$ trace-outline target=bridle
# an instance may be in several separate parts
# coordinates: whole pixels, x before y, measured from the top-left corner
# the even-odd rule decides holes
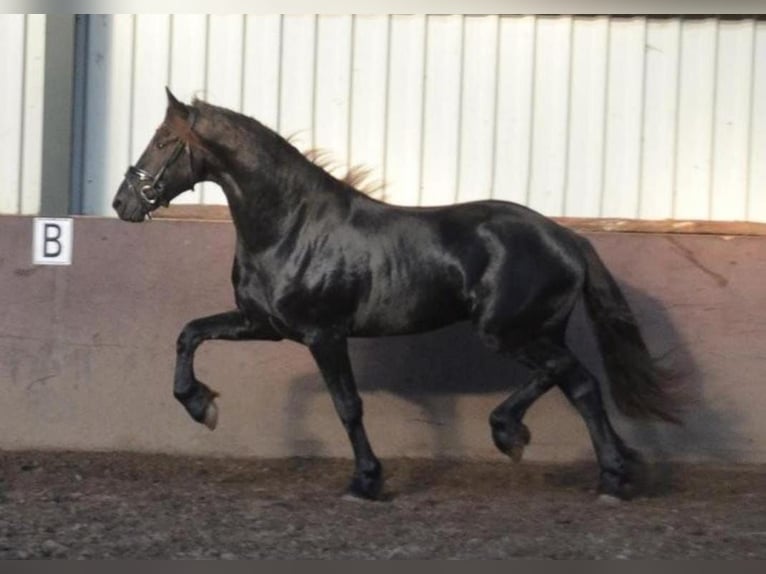
[[[179,138],[173,151],[162,164],[154,176],[142,169],[131,165],[126,172],[125,177],[128,186],[138,197],[146,209],[146,215],[151,219],[151,211],[161,206],[168,207],[170,201],[164,197],[165,186],[162,179],[167,169],[181,156],[184,151],[188,153],[190,174],[193,170],[190,143]],[[189,130],[193,129],[198,114],[196,109],[190,107],[189,114]]]

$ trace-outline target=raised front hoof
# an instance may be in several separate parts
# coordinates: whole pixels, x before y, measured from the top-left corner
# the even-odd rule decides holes
[[[208,405],[206,409],[204,417],[202,422],[208,429],[212,431],[216,428],[218,421],[218,408],[215,401],[211,401]]]
[[[193,385],[190,390],[182,392],[174,391],[174,395],[178,401],[182,403],[192,419],[212,430],[216,428],[218,421],[218,408],[214,400],[220,395],[205,385],[205,384],[195,380]]]
[[[529,443],[531,439],[531,434],[528,428],[523,423],[517,422],[508,422],[501,425],[493,425],[492,430],[492,436],[495,446],[503,453],[510,457],[512,461],[517,463],[522,460],[524,449]]]
[[[343,500],[366,501],[378,501],[382,499],[383,482],[378,472],[376,476],[364,475],[355,475],[352,479],[346,492],[343,496]]]

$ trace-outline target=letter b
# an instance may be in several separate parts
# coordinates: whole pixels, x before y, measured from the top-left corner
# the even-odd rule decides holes
[[[62,247],[60,240],[62,234],[61,227],[55,223],[45,223],[43,236],[44,240],[43,251],[43,256],[47,258],[55,258],[61,255]]]

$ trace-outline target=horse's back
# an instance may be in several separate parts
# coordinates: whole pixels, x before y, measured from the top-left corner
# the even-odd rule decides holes
[[[577,289],[576,250],[567,230],[539,214],[520,205],[495,200],[430,208],[397,207],[360,198],[348,211],[338,209],[333,217],[307,218],[301,229],[265,254],[251,254],[244,247],[238,250],[234,280],[238,306],[248,313],[271,316],[272,321],[292,327],[298,338],[329,329],[344,331],[353,336],[374,336],[424,332],[463,320],[473,320],[477,325],[491,327],[497,322],[507,324],[519,320],[524,324],[547,319],[550,306],[562,304],[561,292],[567,295]]]
[[[555,307],[569,307],[579,293],[584,275],[584,269],[575,235],[546,217],[521,205],[499,201],[481,201],[434,208],[389,208],[380,204],[358,221],[370,223],[361,226],[372,254],[370,290],[359,308],[356,325],[410,332],[430,329],[462,319],[469,319],[490,329],[494,323],[543,323],[556,315]]]

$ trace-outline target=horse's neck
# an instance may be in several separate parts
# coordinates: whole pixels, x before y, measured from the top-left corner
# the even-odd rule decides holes
[[[239,166],[231,166],[218,171],[212,179],[221,186],[227,199],[234,223],[241,238],[253,249],[264,249],[280,241],[288,230],[294,231],[305,213],[311,207],[336,205],[337,209],[323,209],[327,213],[338,213],[343,211],[342,205],[348,205],[353,191],[313,164],[293,148],[276,150],[279,155],[274,165],[257,166],[259,158],[267,156],[262,150],[253,150],[255,171]]]
[[[214,182],[220,185],[226,197],[230,212],[238,234],[253,249],[263,249],[274,243],[278,238],[288,216],[288,206],[283,198],[279,197],[278,190],[268,182],[249,181],[241,174],[223,172],[218,174],[213,178]]]

